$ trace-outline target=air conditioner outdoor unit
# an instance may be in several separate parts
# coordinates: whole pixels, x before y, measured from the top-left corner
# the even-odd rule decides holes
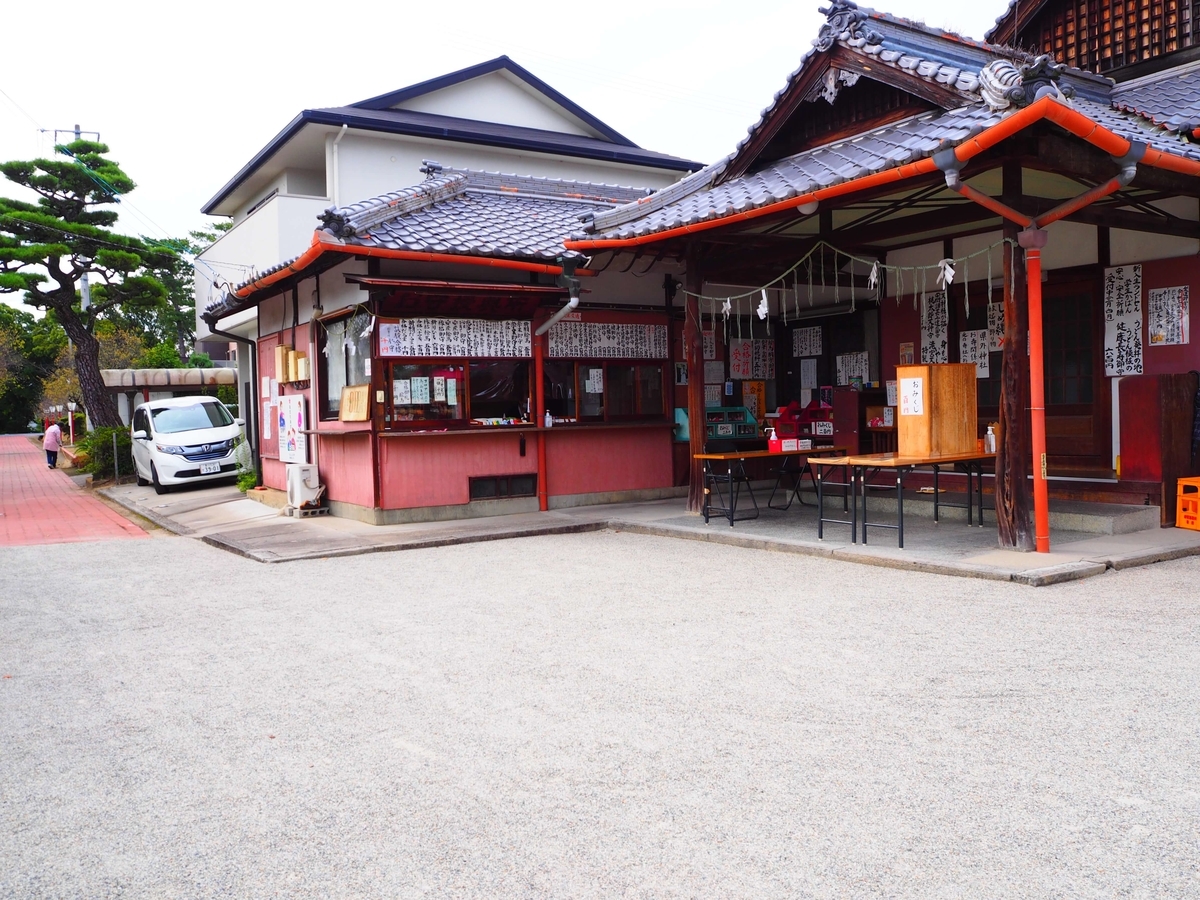
[[[290,507],[298,509],[303,507],[305,503],[316,503],[321,495],[317,466],[310,464],[287,464],[286,469],[287,501]]]

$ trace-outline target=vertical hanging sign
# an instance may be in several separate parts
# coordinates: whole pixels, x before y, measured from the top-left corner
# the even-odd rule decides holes
[[[921,319],[921,364],[943,364],[949,362],[947,333],[948,319],[947,292],[939,291],[925,295],[922,300]]]
[[[985,379],[990,377],[990,366],[988,345],[989,341],[989,332],[983,329],[960,332],[960,363],[975,363],[977,379]]]
[[[1005,315],[1003,303],[989,303],[987,308],[988,316],[988,348],[989,352],[999,351],[1003,350],[1003,346],[1005,331]]]
[[[1142,269],[1140,265],[1105,268],[1103,303],[1105,327],[1104,347],[1105,375],[1112,376],[1141,374],[1143,370],[1142,317]]]
[[[807,357],[814,357],[822,355],[822,335],[820,326],[795,328],[792,333],[792,354],[794,358]]]
[[[729,375],[732,380],[745,380],[753,377],[753,365],[754,357],[752,340],[745,338],[732,338],[729,342]]]

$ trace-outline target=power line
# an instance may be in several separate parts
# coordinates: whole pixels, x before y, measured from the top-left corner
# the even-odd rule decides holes
[[[28,119],[32,122],[35,127],[40,131],[44,130],[32,116],[6,92],[0,87],[0,95],[2,95],[20,112]]]

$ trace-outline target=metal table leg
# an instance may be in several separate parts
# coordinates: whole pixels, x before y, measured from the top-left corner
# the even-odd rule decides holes
[[[713,484],[711,466],[711,461],[705,459],[704,463],[703,504],[703,516],[705,524],[709,524],[711,491]]]
[[[940,496],[939,489],[939,475],[940,467],[936,464],[932,466],[934,479],[934,518],[935,524],[939,524],[940,520],[939,515],[940,510],[939,505]]]
[[[729,486],[730,494],[728,514],[729,522],[731,529],[734,525],[735,513],[737,501],[737,487],[733,477],[733,473],[734,467],[731,459],[728,464]]]
[[[902,549],[904,545],[903,514],[903,480],[904,470],[899,468],[896,471],[897,509],[898,548]]]
[[[823,502],[824,498],[823,494],[824,470],[818,462],[817,467],[817,495],[818,517],[818,539],[822,541],[823,537],[824,507]]]

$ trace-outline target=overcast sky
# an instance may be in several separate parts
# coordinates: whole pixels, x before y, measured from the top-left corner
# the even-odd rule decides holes
[[[9,3],[0,14],[6,36],[0,89],[0,160],[52,154],[53,136],[38,128],[96,130],[138,186],[122,215],[121,230],[157,237],[179,235],[204,224],[201,205],[303,108],[344,105],[505,54],[643,147],[708,163],[730,152],[808,50],[822,20],[816,0],[616,0],[595,4],[510,0],[494,2],[261,3],[250,0],[179,4],[58,0],[54,4]],[[893,0],[886,11],[980,38],[1005,8],[1004,0],[977,3],[943,0]],[[12,195],[11,185],[0,181],[0,193]]]

